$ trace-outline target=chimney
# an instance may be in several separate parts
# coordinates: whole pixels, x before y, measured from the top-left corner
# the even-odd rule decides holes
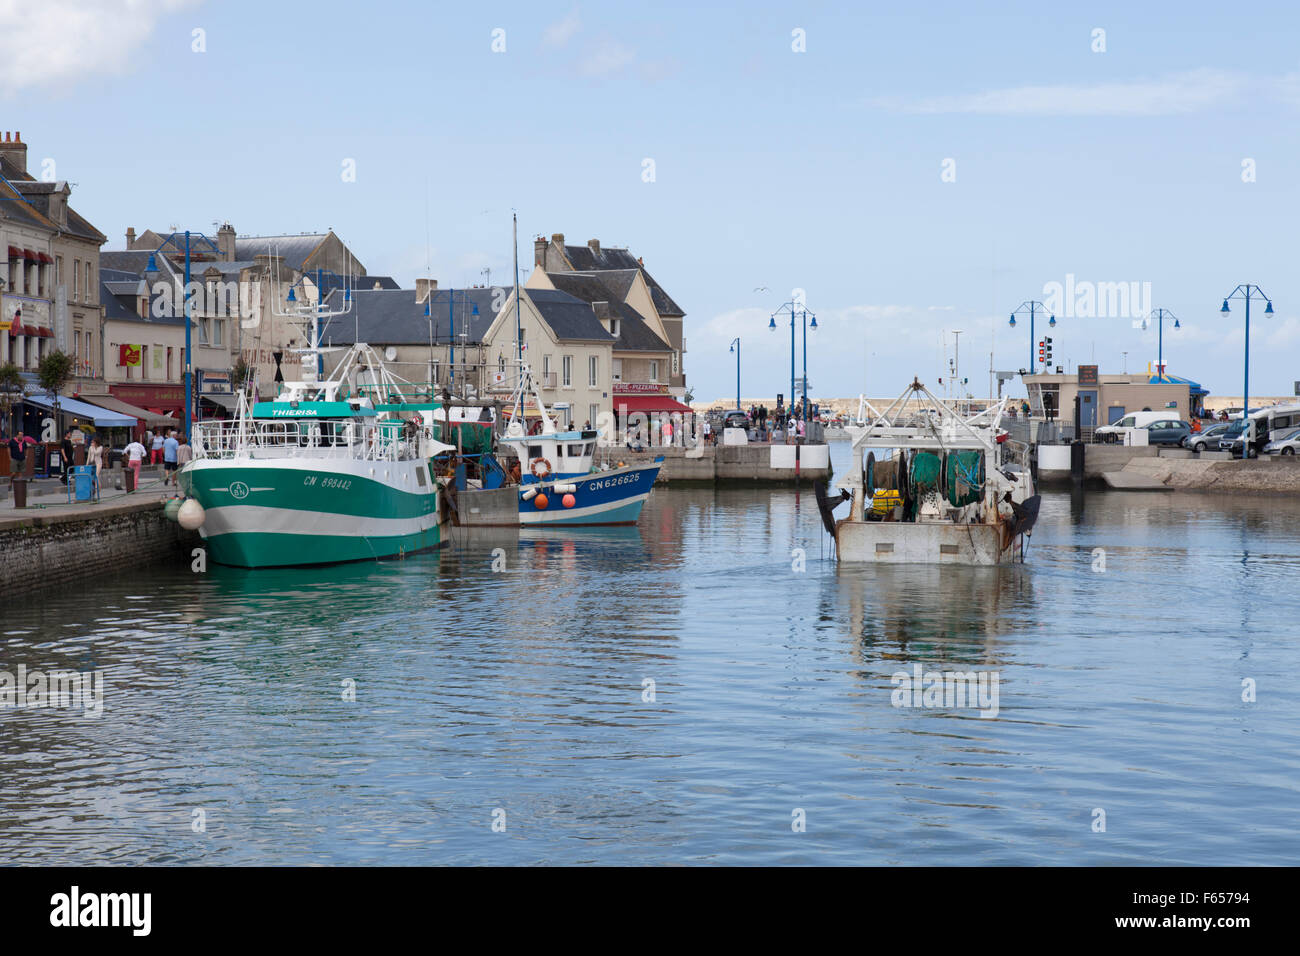
[[[11,133],[5,132],[3,142],[0,142],[0,155],[6,159],[25,174],[27,170],[27,145],[22,143],[20,132]]]
[[[424,303],[429,297],[430,293],[437,290],[437,279],[416,278],[416,303]]]
[[[535,266],[545,269],[546,258],[547,242],[543,237],[539,237],[534,240],[535,258]]]
[[[562,246],[564,245],[565,237],[563,233],[556,233],[552,235],[552,242],[556,243]]]
[[[235,262],[235,244],[236,232],[227,221],[217,231],[217,244],[223,262]]]
[[[587,245],[594,256],[599,257],[600,255],[600,243],[598,239],[589,239]]]
[[[133,249],[136,241],[136,233],[133,227],[128,227],[126,234],[126,249],[129,251]]]

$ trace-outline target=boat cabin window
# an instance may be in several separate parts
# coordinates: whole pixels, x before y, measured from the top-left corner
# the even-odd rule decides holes
[[[591,442],[586,445],[584,453],[586,455],[592,455],[594,451],[595,447],[595,443]]]
[[[583,445],[579,444],[574,445],[569,445],[567,451],[569,457],[581,457],[583,454]]]
[[[417,469],[416,471],[417,481],[418,485],[422,488],[426,487],[427,485],[424,469]]]
[[[541,458],[543,454],[542,446],[538,445],[529,445],[527,450],[529,459]]]

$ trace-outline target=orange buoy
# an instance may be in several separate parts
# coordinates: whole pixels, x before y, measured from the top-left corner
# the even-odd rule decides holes
[[[573,494],[570,493],[563,496],[562,503],[565,508],[570,508],[574,507],[576,500]]]
[[[538,493],[533,500],[536,506],[539,510],[543,510],[547,508],[549,503],[547,496],[544,494]]]

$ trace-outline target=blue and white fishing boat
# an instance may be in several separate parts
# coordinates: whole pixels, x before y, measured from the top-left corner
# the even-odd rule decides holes
[[[596,429],[559,430],[548,412],[527,365],[520,362],[520,382],[515,391],[513,408],[504,433],[497,441],[499,451],[512,453],[518,464],[518,522],[525,526],[565,525],[569,526],[634,524],[650,495],[664,457],[660,456],[651,464],[592,469],[600,433]],[[531,391],[539,417],[530,429],[525,423],[525,395]]]

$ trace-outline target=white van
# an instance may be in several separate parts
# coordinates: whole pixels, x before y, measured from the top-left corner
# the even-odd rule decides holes
[[[1094,430],[1095,440],[1102,442],[1114,442],[1123,443],[1125,433],[1134,428],[1145,428],[1158,421],[1168,420],[1172,417],[1177,417],[1177,412],[1167,409],[1157,411],[1141,411],[1128,414],[1112,424],[1098,427]]]

